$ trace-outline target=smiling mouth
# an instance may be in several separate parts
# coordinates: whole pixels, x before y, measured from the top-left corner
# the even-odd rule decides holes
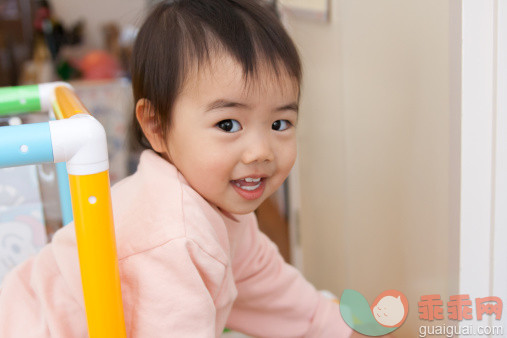
[[[232,180],[231,183],[234,188],[238,194],[242,197],[247,200],[256,200],[262,196],[266,185],[266,177],[258,177],[256,178],[245,178],[237,180]]]
[[[260,187],[261,183],[262,185],[263,178],[245,178],[243,179],[237,180],[233,180],[232,183],[241,189],[248,191],[252,191],[255,190]]]

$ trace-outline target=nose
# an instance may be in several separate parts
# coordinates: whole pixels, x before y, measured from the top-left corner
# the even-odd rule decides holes
[[[243,154],[242,159],[243,163],[247,164],[256,162],[260,163],[265,162],[270,162],[274,160],[274,154],[273,149],[269,135],[263,133],[259,133],[252,136],[246,145]]]

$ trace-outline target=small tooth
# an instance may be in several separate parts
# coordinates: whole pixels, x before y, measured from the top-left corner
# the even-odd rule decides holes
[[[251,178],[245,178],[244,180],[247,182],[259,182],[260,180],[260,178],[255,178],[257,179]]]
[[[256,189],[261,185],[259,184],[255,186],[240,186],[241,189],[249,191],[252,191]]]

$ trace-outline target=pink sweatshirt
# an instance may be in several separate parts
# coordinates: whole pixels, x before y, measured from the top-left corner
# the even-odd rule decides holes
[[[122,292],[127,333],[129,337],[219,337],[225,327],[259,337],[348,337],[351,331],[343,321],[337,305],[321,296],[302,276],[296,269],[284,263],[276,247],[258,228],[254,214],[240,215],[226,215],[210,204],[191,188],[176,168],[150,150],[142,154],[138,171],[113,187],[112,194]],[[56,232],[51,244],[47,245],[39,254],[17,267],[5,278],[0,290],[0,338],[19,337],[87,337],[87,332],[74,228],[73,223]]]

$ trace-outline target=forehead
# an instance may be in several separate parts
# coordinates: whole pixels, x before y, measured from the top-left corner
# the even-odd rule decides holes
[[[289,100],[298,100],[299,96],[299,84],[298,80],[289,75],[282,63],[276,70],[270,63],[260,61],[254,71],[246,73],[241,65],[232,57],[226,53],[221,53],[212,53],[208,60],[200,63],[194,62],[194,65],[189,65],[188,70],[183,83],[180,94],[187,95],[211,96],[230,95],[239,98],[262,97],[266,98],[275,96]]]

